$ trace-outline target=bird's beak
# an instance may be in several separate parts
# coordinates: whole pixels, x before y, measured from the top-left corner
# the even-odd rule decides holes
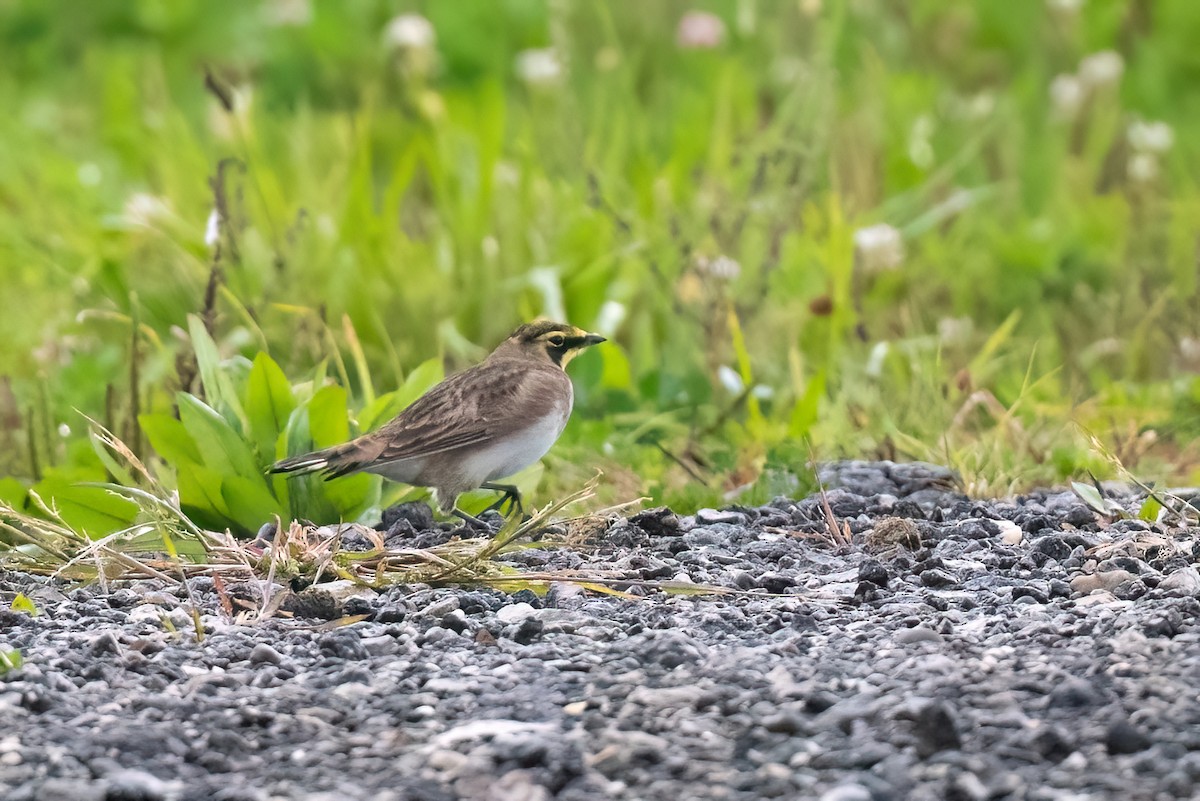
[[[583,346],[591,346],[605,342],[606,338],[598,334],[590,333],[583,338]]]

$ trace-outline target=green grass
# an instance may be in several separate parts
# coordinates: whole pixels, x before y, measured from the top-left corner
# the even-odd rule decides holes
[[[525,483],[541,501],[568,494],[603,469],[597,505],[644,496],[680,507],[760,500],[807,485],[811,457],[925,458],[958,467],[972,492],[996,493],[1115,469],[1091,437],[1146,480],[1199,482],[1200,371],[1200,95],[1200,9],[1190,0],[1088,2],[1077,13],[1041,2],[708,2],[728,29],[721,47],[685,50],[675,40],[685,3],[497,2],[15,1],[0,9],[0,287],[0,499],[37,513],[29,488],[95,536],[138,520],[139,507],[78,483],[121,481],[76,409],[104,423],[168,489],[205,486],[162,442],[184,391],[204,398],[251,454],[227,469],[198,455],[186,463],[244,478],[290,446],[215,397],[245,398],[252,362],[263,351],[283,371],[297,409],[321,395],[350,413],[328,435],[367,429],[375,402],[433,358],[455,370],[478,359],[518,323],[542,314],[603,331],[613,341],[573,363],[578,411],[559,445]],[[281,486],[264,484],[203,521],[213,527],[296,512]],[[1083,89],[1073,110],[1051,101],[1091,53],[1120,52],[1122,74]],[[385,46],[386,23],[402,10],[424,13],[438,36],[433,55]],[[889,270],[855,249],[855,231],[883,222],[902,232],[904,257]],[[552,47],[563,71],[551,85],[529,85],[513,68],[520,51]],[[1150,153],[1129,127],[1161,119],[1174,134],[1169,148]],[[204,237],[213,207],[221,209],[219,255]],[[307,8],[307,23],[275,25],[280,10]],[[364,511],[345,498],[314,517]],[[137,420],[159,421],[157,437]]]

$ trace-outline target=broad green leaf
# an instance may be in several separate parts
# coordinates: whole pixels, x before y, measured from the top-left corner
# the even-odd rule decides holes
[[[27,495],[27,489],[21,482],[14,478],[0,478],[0,502],[6,503],[15,509],[19,509],[23,508]]]
[[[600,382],[604,388],[618,390],[630,390],[633,386],[632,372],[629,360],[623,349],[614,343],[610,343],[599,348],[603,367]]]
[[[337,516],[324,498],[324,483],[320,476],[312,475],[276,476],[275,485],[286,485],[286,503],[289,516],[295,519],[326,520]],[[284,431],[285,455],[298,455],[315,449],[309,425],[310,400],[293,410]]]
[[[381,495],[382,478],[375,475],[361,473],[322,483],[321,492],[333,511],[333,516],[324,522],[356,521],[370,508],[378,505]]]
[[[138,419],[142,429],[155,451],[169,464],[176,467],[181,463],[200,463],[202,459],[199,449],[181,421],[168,414],[156,413],[140,415]]]
[[[1149,496],[1144,501],[1138,513],[1138,519],[1153,523],[1157,522],[1160,514],[1164,507],[1155,497]]]
[[[392,391],[379,396],[372,402],[368,404],[358,413],[357,418],[359,429],[362,433],[370,432],[394,418],[404,407],[398,391]]]
[[[347,404],[347,394],[344,388],[334,385],[319,389],[307,405],[309,434],[314,447],[321,448],[343,443],[350,439],[350,431]]]
[[[222,476],[220,472],[200,464],[182,463],[176,466],[179,497],[181,511],[201,527],[217,530],[222,530],[229,525],[229,510],[222,493]]]
[[[265,466],[278,458],[277,445],[290,415],[296,404],[291,387],[284,373],[266,353],[260,352],[255,358],[247,382],[245,408],[250,437],[258,454],[260,466]]]
[[[1108,513],[1108,506],[1098,490],[1092,485],[1082,482],[1071,482],[1071,487],[1078,497],[1090,508],[1094,511],[1103,514]]]
[[[389,421],[444,378],[444,369],[440,359],[434,358],[426,361],[410,372],[402,386],[394,391],[380,396],[363,408],[357,416],[359,430],[364,433],[374,430]]]
[[[128,527],[136,518],[139,510],[137,504],[96,487],[80,486],[60,479],[48,478],[34,486],[33,490],[55,508],[66,523],[76,530],[84,533],[93,540]]]
[[[222,496],[231,519],[238,524],[245,533],[254,533],[263,524],[271,521],[277,515],[281,515],[282,511],[279,503],[268,488],[263,477],[252,478],[229,475],[222,478],[221,487]]]
[[[429,388],[444,378],[445,372],[440,359],[431,359],[420,363],[408,377],[400,388],[381,396],[366,404],[358,416],[360,432],[365,433],[378,428],[390,420],[427,392]]]
[[[208,332],[201,318],[196,315],[188,315],[189,332],[197,361],[197,365],[208,403],[232,425],[239,423],[244,431],[247,426],[246,419],[232,381],[221,366],[218,346]]]
[[[408,374],[402,386],[396,391],[397,399],[401,409],[405,408],[444,378],[444,367],[440,358],[432,358],[422,363]]]
[[[181,421],[194,441],[201,455],[204,465],[222,475],[234,474],[246,477],[259,475],[259,467],[249,444],[230,426],[229,422],[212,408],[188,393],[178,393],[177,398]]]
[[[379,502],[381,478],[360,474],[326,482],[319,476],[297,476],[288,479],[288,512],[293,517],[329,523],[357,519],[358,515]],[[337,386],[328,386],[319,390],[310,401],[294,410],[286,428],[287,454],[293,455],[346,442],[350,435],[345,390]]]
[[[156,529],[145,533],[126,541],[118,546],[119,550],[126,553],[138,553],[143,552],[160,553],[167,550],[165,541],[162,532]],[[204,545],[193,537],[184,537],[176,536],[171,539],[178,554],[198,563],[205,561],[208,555]]]

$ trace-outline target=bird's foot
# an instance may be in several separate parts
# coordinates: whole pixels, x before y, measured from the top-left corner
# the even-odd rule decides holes
[[[484,481],[480,488],[501,492],[501,496],[484,510],[485,512],[495,510],[499,511],[507,516],[514,511],[524,516],[524,508],[519,490],[515,485],[499,484]],[[508,511],[504,511],[504,504],[508,504]]]

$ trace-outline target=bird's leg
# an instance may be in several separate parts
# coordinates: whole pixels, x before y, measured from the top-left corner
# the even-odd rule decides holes
[[[460,509],[457,505],[458,492],[451,494],[445,491],[440,491],[435,488],[433,495],[442,512],[460,519],[469,526],[477,526],[490,531],[490,526],[480,519]]]
[[[481,488],[504,493],[501,497],[484,511],[496,509],[502,509],[506,502],[510,504],[509,511],[515,508],[519,514],[524,514],[524,509],[519,490],[515,485],[501,484],[490,482],[485,482],[480,485]]]
[[[450,512],[450,514],[462,520],[469,525],[477,526],[490,531],[491,527],[486,522],[475,516],[469,514],[455,506]]]

